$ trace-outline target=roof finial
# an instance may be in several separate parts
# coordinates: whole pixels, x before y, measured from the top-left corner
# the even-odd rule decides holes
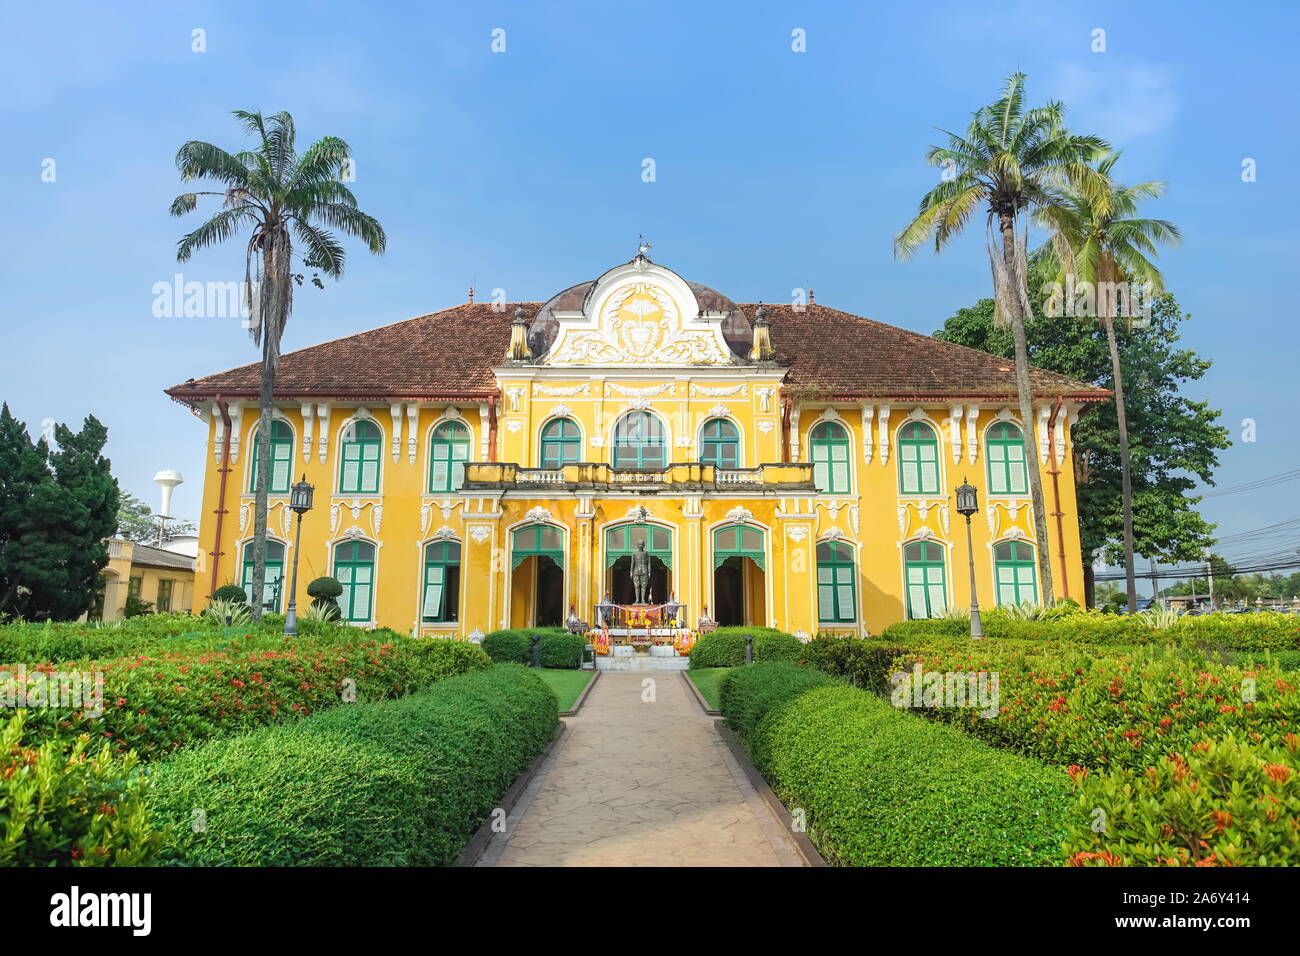
[[[468,289],[468,303],[472,304],[474,301],[475,290],[471,284]]]
[[[637,258],[648,258],[648,253],[652,248],[652,244],[641,233],[638,240],[638,249]]]
[[[809,286],[808,294],[809,304],[815,304],[815,297],[814,290]]]

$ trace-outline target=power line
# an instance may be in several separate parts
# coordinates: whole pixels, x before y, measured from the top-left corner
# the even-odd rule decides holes
[[[1200,497],[1207,498],[1212,498],[1252,491],[1273,486],[1282,483],[1300,479],[1300,469],[1260,479],[1238,485],[1206,492]]]

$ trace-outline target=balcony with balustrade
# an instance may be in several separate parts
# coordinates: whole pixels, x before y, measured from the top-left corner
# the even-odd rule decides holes
[[[559,492],[586,490],[636,491],[646,493],[696,491],[778,493],[815,491],[812,463],[783,463],[765,464],[750,468],[726,468],[704,463],[678,463],[656,469],[631,469],[604,463],[570,463],[554,468],[526,468],[515,463],[475,462],[465,464],[462,491],[534,490],[543,495]]]

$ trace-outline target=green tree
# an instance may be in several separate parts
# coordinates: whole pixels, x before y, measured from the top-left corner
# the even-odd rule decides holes
[[[1028,285],[1027,214],[1063,203],[1062,189],[1068,186],[1104,209],[1108,193],[1104,177],[1089,164],[1110,149],[1099,137],[1075,135],[1064,128],[1064,107],[1055,101],[1033,109],[1024,108],[1024,74],[1017,72],[1008,77],[1000,100],[976,110],[964,137],[944,130],[948,145],[930,147],[926,161],[944,170],[940,183],[922,198],[917,216],[894,238],[894,255],[904,259],[932,238],[937,253],[962,231],[978,208],[986,209],[986,242],[993,275],[997,320],[1009,324],[1013,344],[1019,409],[1024,428],[1025,460],[1035,460],[1029,437],[1034,416],[1025,325],[1032,314]],[[1028,469],[1043,602],[1054,601],[1042,480],[1038,468]]]
[[[1163,275],[1150,259],[1156,255],[1156,243],[1176,244],[1182,239],[1178,229],[1169,221],[1139,218],[1136,214],[1140,201],[1161,196],[1166,184],[1159,182],[1146,182],[1124,187],[1113,182],[1112,173],[1120,153],[1112,153],[1100,160],[1096,168],[1108,183],[1102,202],[1076,192],[1069,192],[1065,202],[1040,208],[1036,214],[1039,221],[1053,232],[1053,241],[1043,247],[1037,265],[1047,280],[1041,290],[1048,299],[1043,310],[1053,317],[1075,314],[1096,315],[1105,330],[1110,353],[1120,455],[1124,561],[1128,612],[1136,612],[1137,598],[1134,562],[1133,502],[1124,384],[1114,326],[1116,318],[1136,318],[1140,307],[1137,302],[1164,291]],[[1079,289],[1079,293],[1072,302],[1065,302],[1065,289]]]
[[[364,240],[370,252],[381,255],[386,245],[385,233],[377,220],[360,210],[351,191],[344,184],[352,164],[350,147],[338,137],[323,137],[299,156],[292,115],[282,111],[265,118],[260,113],[236,110],[233,114],[257,141],[254,149],[232,154],[207,142],[187,141],[175,157],[182,181],[211,180],[225,187],[220,191],[183,193],[172,202],[171,214],[179,217],[196,210],[199,194],[221,197],[221,210],[178,242],[177,260],[186,262],[195,251],[222,242],[247,227],[251,232],[245,249],[245,277],[252,339],[262,350],[258,460],[255,493],[252,593],[261,595],[265,579],[265,553],[274,380],[282,335],[292,310],[294,282],[301,283],[302,275],[293,271],[294,237],[306,251],[304,265],[337,280],[342,275],[346,251],[332,230]],[[253,605],[254,620],[261,620],[261,601]]]
[[[1181,325],[1191,317],[1181,313],[1174,298],[1166,293],[1155,301],[1147,327],[1128,329],[1122,322],[1115,329],[1122,376],[1130,385],[1126,403],[1134,501],[1134,544],[1137,554],[1167,563],[1202,560],[1213,539],[1213,528],[1197,512],[1198,497],[1187,497],[1198,481],[1211,485],[1220,450],[1230,446],[1227,429],[1217,423],[1221,413],[1180,393],[1184,384],[1201,379],[1211,365],[1191,350],[1178,347]],[[1073,466],[1076,480],[1084,574],[1090,601],[1092,593],[1092,564],[1098,555],[1117,565],[1123,556],[1122,487],[1118,422],[1113,403],[1087,407],[1072,429]],[[1036,315],[1025,327],[1032,364],[1102,387],[1111,388],[1114,375],[1106,332],[1094,321],[1070,321]],[[1015,347],[1010,332],[994,324],[994,303],[987,298],[951,317],[935,337],[1010,358]]]
[[[103,541],[114,532],[120,494],[108,459],[102,455],[108,432],[94,416],[87,417],[79,433],[57,424],[54,432],[55,446],[52,450],[43,439],[33,444],[26,430],[5,408],[0,409],[0,500],[0,614],[11,614],[31,620],[74,620],[91,607],[99,584],[99,575],[109,558]]]
[[[116,535],[121,538],[138,543],[151,544],[156,542],[158,534],[158,522],[151,507],[143,500],[123,490],[118,513]],[[195,527],[191,522],[179,520],[169,520],[166,529],[168,536],[194,533]]]

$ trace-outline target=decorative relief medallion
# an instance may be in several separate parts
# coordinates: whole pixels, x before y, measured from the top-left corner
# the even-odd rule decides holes
[[[748,509],[741,506],[738,506],[727,512],[726,517],[735,524],[743,524],[749,521],[753,518],[752,512]]]
[[[797,543],[802,541],[807,535],[808,531],[806,527],[802,526],[788,526],[786,532],[788,537]]]
[[[484,525],[476,525],[469,531],[469,535],[477,544],[482,544],[490,538],[491,534],[491,529]]]
[[[650,282],[636,281],[619,287],[605,301],[598,317],[599,328],[595,330],[570,330],[565,334],[556,351],[552,363],[635,364],[731,364],[713,331],[685,329],[678,305],[664,289]]]
[[[541,506],[536,506],[525,513],[525,518],[534,522],[549,522],[553,520],[551,512],[547,509]]]

